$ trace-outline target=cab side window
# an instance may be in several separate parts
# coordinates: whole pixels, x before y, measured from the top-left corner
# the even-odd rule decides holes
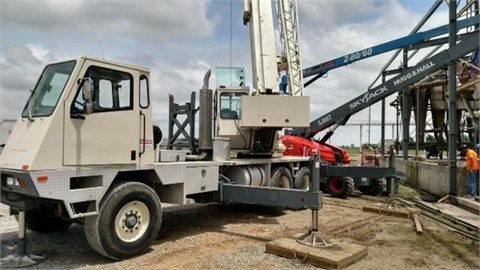
[[[94,112],[103,112],[123,110],[129,110],[133,109],[133,78],[131,74],[124,72],[109,69],[95,66],[91,66],[83,77],[89,77],[93,82],[95,95],[94,100]],[[77,115],[84,112],[83,103],[84,105],[83,94],[79,87],[79,90],[76,95],[75,100],[71,106],[71,115]]]
[[[149,105],[149,96],[148,83],[148,79],[145,75],[141,75],[140,78],[140,89],[139,87],[140,93],[140,104],[139,104],[141,108],[147,108]]]

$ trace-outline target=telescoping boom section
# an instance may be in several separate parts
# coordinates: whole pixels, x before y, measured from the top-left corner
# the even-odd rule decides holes
[[[397,49],[425,42],[435,37],[449,33],[449,25],[445,25],[406,36],[393,40],[371,47],[347,54],[337,58],[313,66],[303,69],[303,78],[307,78],[313,76],[315,76],[305,83],[306,87],[325,74],[330,70],[345,66],[355,62]],[[478,15],[467,19],[461,20],[457,22],[457,30],[477,24],[480,20],[480,16]]]
[[[344,125],[352,115],[401,90],[408,86],[417,82],[434,72],[444,67],[449,63],[458,59],[479,48],[479,33],[477,32],[470,37],[450,48],[444,50],[412,67],[407,69],[399,74],[374,88],[358,96],[341,106],[311,122],[309,129],[302,129],[298,128],[291,131],[292,135],[303,136],[301,137],[312,138],[318,133],[330,127],[335,126],[321,139],[321,143],[327,141],[339,125]]]

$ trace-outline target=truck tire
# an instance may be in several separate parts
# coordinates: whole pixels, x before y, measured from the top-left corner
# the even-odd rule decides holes
[[[305,190],[307,191],[311,189],[310,176],[310,169],[307,167],[302,167],[298,172],[295,178],[294,183],[294,188],[297,189],[301,190]]]
[[[375,178],[374,180],[373,178],[371,185],[369,186],[363,186],[359,187],[359,189],[363,194],[370,195],[374,195],[374,196],[382,194],[382,193],[386,188],[386,179],[384,178]]]
[[[293,181],[292,176],[289,170],[285,167],[277,167],[272,170],[272,175],[270,181],[270,186],[273,187],[289,189],[293,186]]]
[[[92,248],[97,252],[107,257],[118,260],[138,255],[146,251],[155,239],[159,231],[162,217],[160,200],[154,190],[145,184],[136,182],[123,182],[114,186],[105,196],[105,198],[99,209],[98,215],[85,217],[85,233],[87,240]]]
[[[336,176],[329,178],[327,182],[327,192],[333,197],[341,198],[345,198],[350,197],[354,190],[354,180],[350,177],[343,177]]]
[[[41,204],[39,208],[26,211],[25,214],[25,220],[27,228],[33,231],[46,234],[65,231],[73,223],[72,221],[63,219],[55,215],[55,207],[44,204]]]

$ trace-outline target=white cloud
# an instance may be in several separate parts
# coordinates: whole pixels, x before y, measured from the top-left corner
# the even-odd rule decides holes
[[[334,27],[340,23],[338,22],[345,23],[359,21],[374,15],[379,8],[375,0],[363,0],[361,1],[349,0],[329,1],[301,0],[299,3],[299,8],[300,18],[312,22],[314,26],[329,27]]]
[[[42,46],[33,44],[27,44],[26,47],[31,51],[31,55],[37,59],[42,62],[46,62],[52,60],[50,56],[50,54],[48,50],[43,48]]]
[[[188,39],[194,37],[209,37],[213,35],[218,22],[218,15],[209,16],[206,11],[210,1],[150,1],[128,0],[115,1],[111,0],[105,1],[98,0],[82,1],[60,1],[53,0],[31,1],[20,1],[2,1],[2,24],[8,26],[13,25],[44,32],[48,36],[60,32],[70,35],[87,35],[96,39],[101,38],[117,40],[122,39],[136,39],[140,38],[146,41],[172,38],[179,39]]]

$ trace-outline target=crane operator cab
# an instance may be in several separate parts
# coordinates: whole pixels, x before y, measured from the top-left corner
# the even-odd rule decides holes
[[[276,141],[278,140],[278,131],[285,127],[300,126],[308,126],[309,102],[308,97],[303,97],[285,96],[277,94],[261,94],[257,91],[252,94],[249,87],[244,87],[243,76],[243,71],[227,68],[221,69],[217,68],[217,88],[214,95],[214,136],[226,138],[230,139],[230,148],[233,154],[238,153],[252,155],[269,155],[273,153]],[[230,72],[230,75],[222,75],[222,72]],[[294,108],[293,112],[285,108]],[[222,77],[227,79],[222,81]]]
[[[216,67],[215,72],[216,82],[217,88],[214,94],[214,136],[217,137],[228,138],[229,140],[231,150],[234,155],[241,153],[247,153],[249,148],[249,143],[251,135],[251,128],[241,128],[242,112],[241,104],[242,96],[246,96],[250,95],[250,88],[245,86],[245,75],[244,68],[240,67]]]
[[[215,90],[215,130],[214,128],[215,137],[219,137],[228,138],[230,141],[230,147],[233,152],[238,152],[247,151],[249,148],[249,143],[251,135],[250,128],[240,127],[241,123],[242,110],[241,107],[241,100],[242,96],[248,96],[250,91],[248,87],[228,87],[221,86]]]

